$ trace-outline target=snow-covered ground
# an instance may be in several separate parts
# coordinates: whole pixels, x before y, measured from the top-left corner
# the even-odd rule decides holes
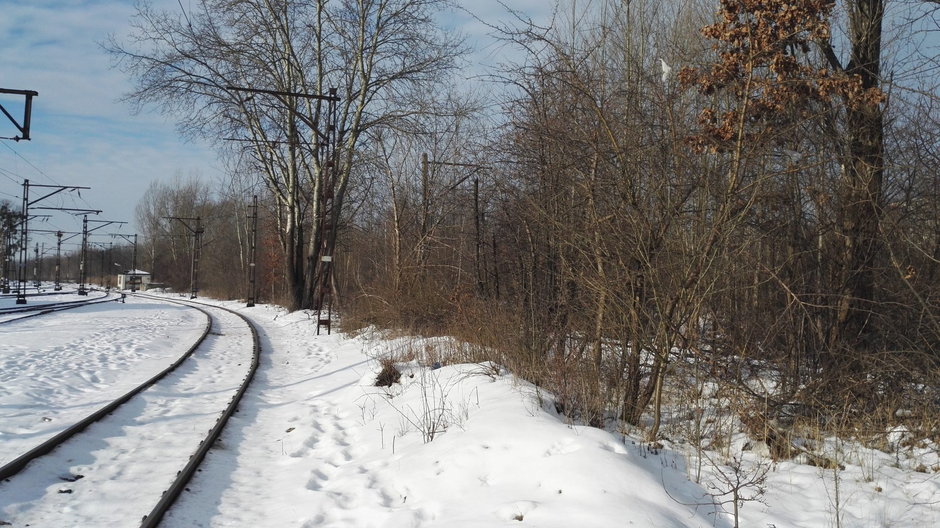
[[[494,365],[401,365],[402,381],[389,387],[374,387],[379,357],[402,343],[369,336],[318,335],[310,314],[266,306],[247,307],[231,302],[221,304],[238,310],[260,325],[263,355],[255,381],[195,480],[163,521],[166,527],[459,527],[526,526],[555,527],[733,527],[728,482],[766,473],[762,502],[744,502],[739,521],[742,527],[940,526],[940,482],[935,445],[910,446],[901,462],[901,446],[892,454],[845,445],[844,471],[827,470],[791,462],[772,465],[745,451],[737,473],[715,452],[702,467],[701,484],[692,483],[691,450],[677,444],[653,449],[631,436],[568,423],[555,413],[550,396]],[[111,303],[0,326],[0,458],[10,458],[158,370],[183,353],[202,328],[203,315],[181,307],[129,299],[126,304]],[[55,500],[66,510],[82,494],[67,492],[84,484],[53,479],[42,497],[20,498],[0,482],[0,525],[24,526],[34,502]],[[145,515],[157,499],[127,494],[127,499]],[[912,456],[921,457],[920,472],[906,466]],[[74,526],[96,526],[93,518],[76,519]],[[741,495],[752,496],[757,485],[742,487]],[[78,467],[61,467],[58,474],[71,475]]]

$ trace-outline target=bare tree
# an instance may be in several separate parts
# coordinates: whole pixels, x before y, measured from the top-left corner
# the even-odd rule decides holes
[[[220,142],[233,138],[241,146],[276,201],[291,308],[312,307],[319,272],[321,247],[332,253],[361,137],[372,128],[405,126],[409,118],[427,110],[417,103],[454,65],[454,59],[462,52],[459,41],[435,27],[434,16],[449,4],[444,0],[381,0],[329,2],[322,0],[199,0],[189,12],[167,13],[142,3],[138,8],[131,37],[125,44],[112,39],[109,48],[121,66],[137,80],[137,88],[126,97],[140,104],[156,104],[179,118],[182,131]],[[332,126],[322,99],[306,97],[328,95],[333,88],[339,98],[336,129]],[[320,144],[331,133],[336,153],[324,160]],[[269,90],[248,96],[240,88]],[[322,210],[325,203],[332,203],[332,210]]]
[[[137,223],[140,228],[138,266],[150,272],[154,280],[168,284],[177,289],[185,289],[190,283],[192,248],[192,233],[180,223],[169,220],[170,217],[193,218],[200,217],[209,228],[209,242],[218,238],[212,220],[214,203],[209,186],[195,175],[184,177],[178,173],[170,182],[153,182],[137,206],[136,213]]]

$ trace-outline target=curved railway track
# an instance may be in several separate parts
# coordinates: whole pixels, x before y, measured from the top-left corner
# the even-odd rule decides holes
[[[77,300],[27,305],[17,305],[13,307],[0,308],[0,325],[10,323],[61,311],[107,302],[113,302],[121,300],[121,296],[112,296],[106,292],[100,292],[104,294],[96,297],[87,297]]]
[[[16,496],[19,476],[33,472],[33,466],[44,475],[27,480],[45,482],[64,480],[79,486],[91,480],[82,475],[62,475],[61,465],[74,466],[73,459],[65,455],[58,456],[61,460],[51,460],[70,442],[81,444],[120,444],[123,450],[131,454],[115,461],[116,465],[147,467],[147,461],[135,459],[132,453],[154,447],[146,443],[158,438],[167,444],[159,450],[179,458],[179,471],[165,480],[166,486],[153,482],[154,504],[151,512],[136,512],[141,527],[155,527],[182,492],[221,433],[228,419],[236,410],[258,367],[260,352],[260,342],[256,328],[248,319],[232,310],[202,303],[136,294],[140,297],[185,305],[201,311],[207,316],[207,324],[199,340],[170,366],[126,394],[0,468],[0,500],[6,489]],[[205,417],[201,422],[211,425],[205,434],[191,434],[187,431],[171,431],[163,424],[183,415]],[[243,349],[250,344],[251,356],[240,362],[232,357],[233,350]],[[128,526],[130,512],[122,518],[100,524]],[[46,525],[41,511],[37,518],[23,521],[35,526]],[[37,490],[20,492],[13,500],[31,493],[35,496]],[[141,483],[132,476],[127,484],[139,487]],[[234,387],[230,381],[239,375],[240,379]],[[201,390],[199,398],[186,396]],[[195,426],[192,421],[181,420],[182,424]],[[113,479],[103,483],[114,486]],[[80,441],[83,435],[92,438]],[[170,403],[172,394],[178,397]]]

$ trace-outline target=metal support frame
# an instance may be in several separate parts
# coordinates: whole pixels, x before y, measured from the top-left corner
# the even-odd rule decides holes
[[[337,107],[336,88],[330,90],[331,99],[327,99],[328,105],[326,112],[328,121],[325,133],[318,132],[317,152],[322,176],[319,194],[317,198],[319,203],[320,241],[317,281],[314,302],[314,306],[318,313],[317,320],[317,335],[319,335],[321,327],[326,327],[327,334],[331,333],[333,302],[333,285],[334,253],[339,212],[334,206],[336,175],[338,164],[336,159],[337,147]],[[324,308],[327,314],[324,318]]]
[[[194,232],[192,250],[191,277],[191,299],[195,299],[197,297],[198,289],[198,283],[199,265],[201,257],[203,227],[201,227],[201,222],[199,217],[196,218],[196,228]]]
[[[20,229],[20,241],[19,246],[20,252],[17,277],[17,293],[16,304],[26,304],[27,302],[25,293],[26,289],[26,279],[25,275],[26,257],[28,238],[28,209],[30,204],[28,196],[29,192],[29,180],[25,179],[23,185],[23,191],[21,211],[22,215],[22,221]]]
[[[251,235],[249,238],[249,244],[248,285],[248,293],[246,307],[251,307],[255,306],[257,291],[256,279],[257,271],[256,258],[257,260],[257,239],[258,217],[258,197],[254,194],[252,205],[249,206],[250,213],[248,218],[251,229]]]
[[[85,287],[85,283],[87,280],[87,255],[88,237],[90,233],[97,230],[113,224],[121,225],[127,223],[122,221],[100,220],[89,220],[86,213],[83,217],[83,225],[81,251],[81,258],[79,266],[80,280],[78,295],[87,295],[88,291]],[[101,224],[91,229],[88,228],[88,222],[94,222]]]
[[[88,222],[87,215],[83,215],[82,241],[80,250],[79,273],[79,288],[77,294],[81,296],[87,295],[87,290],[85,287],[86,275],[87,249],[88,227]]]
[[[56,233],[57,240],[56,257],[54,279],[54,291],[61,291],[61,247],[63,232],[58,230]]]
[[[23,185],[22,214],[20,237],[20,258],[17,281],[18,283],[16,304],[26,304],[26,267],[28,239],[29,208],[34,204],[66,190],[72,191],[86,189],[90,187],[30,184],[29,179],[24,179]],[[34,200],[29,200],[29,191],[31,187],[53,189],[53,190]],[[40,208],[35,209],[42,209],[72,211],[79,211],[75,209],[61,208]],[[99,213],[101,212],[86,209],[81,211]]]
[[[113,242],[103,243],[105,242],[96,242],[89,244],[97,249],[99,253],[98,257],[99,261],[99,275],[97,284],[109,291],[111,286],[111,275],[110,266],[106,266],[105,262],[112,262],[112,256]],[[91,264],[89,263],[89,269],[91,269]]]
[[[13,239],[15,235],[15,230],[11,229],[6,235],[4,242],[3,259],[3,273],[2,284],[0,284],[0,290],[4,294],[9,294],[11,277],[13,273],[14,251]]]
[[[80,232],[73,232],[69,233],[58,230],[53,230],[33,229],[31,233],[46,233],[56,235],[56,253],[54,265],[54,291],[61,291],[61,250],[62,242],[81,234]],[[66,238],[62,238],[66,234],[74,235]],[[46,255],[46,250],[42,249],[42,254]],[[41,215],[45,217],[49,215]]]
[[[198,216],[194,218],[180,217],[163,217],[166,219],[173,220],[177,220],[187,228],[193,236],[192,247],[191,276],[191,299],[197,298],[198,288],[199,263],[201,256],[203,227],[201,223],[201,217]],[[195,222],[192,226],[187,222]]]
[[[470,163],[450,162],[433,160],[429,160],[427,153],[422,153],[421,163],[423,194],[423,206],[422,235],[426,235],[429,224],[430,198],[430,178],[429,165],[473,169],[445,189],[449,192],[454,190],[472,177],[473,187],[474,233],[475,258],[474,263],[477,292],[482,298],[486,293],[482,259],[483,237],[482,228],[483,214],[480,207],[480,185],[478,172],[488,168],[484,165]]]
[[[41,269],[40,252],[40,248],[39,243],[36,243],[34,251],[35,256],[34,259],[33,271],[34,287],[38,290],[41,286],[40,267]]]
[[[316,268],[313,290],[313,306],[317,313],[317,335],[324,325],[330,334],[333,302],[333,261],[339,212],[334,206],[334,187],[336,183],[338,128],[338,117],[337,106],[340,99],[335,88],[330,88],[328,95],[261,89],[246,87],[226,86],[227,90],[275,96],[298,119],[311,129],[316,136],[314,150],[318,167],[321,172],[321,184],[317,198],[317,216],[314,220],[319,225],[319,234],[318,259],[307,264]],[[303,113],[297,112],[289,102],[289,98],[313,99],[317,101],[313,119]],[[326,115],[326,130],[321,129],[321,118]],[[327,103],[326,110],[322,106],[323,101]]]
[[[135,233],[133,236],[132,266],[132,273],[134,274],[131,281],[132,285],[131,289],[132,293],[137,291],[138,274],[137,276],[137,239],[138,235]]]
[[[131,279],[131,291],[136,292],[138,288],[139,275],[137,273],[137,240],[138,234],[133,234],[132,237],[119,233],[112,233],[111,237],[120,237],[132,245],[132,267],[130,271],[132,272],[130,279]],[[109,261],[113,260],[109,256]],[[118,263],[114,263],[115,265],[119,265]]]
[[[19,123],[0,103],[0,110],[17,129],[21,135],[3,139],[11,139],[15,141],[26,140],[30,140],[31,111],[32,103],[32,98],[38,96],[38,92],[33,90],[17,90],[0,88],[0,94],[24,95],[25,99],[23,122]]]

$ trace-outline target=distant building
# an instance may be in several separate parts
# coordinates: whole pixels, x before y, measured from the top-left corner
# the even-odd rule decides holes
[[[118,274],[118,289],[123,289],[146,290],[151,282],[151,274],[145,271],[134,269],[136,270],[129,270],[121,274]]]

